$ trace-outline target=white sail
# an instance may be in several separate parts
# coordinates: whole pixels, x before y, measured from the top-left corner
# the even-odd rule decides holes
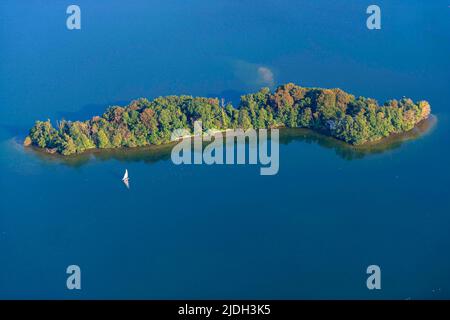
[[[129,180],[127,168],[124,175],[124,176],[122,180],[128,189],[130,187],[129,184]]]

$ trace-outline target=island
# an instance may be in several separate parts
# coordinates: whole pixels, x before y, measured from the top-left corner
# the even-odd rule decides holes
[[[202,120],[203,129],[222,130],[241,128],[245,130],[252,128],[258,129],[267,128],[307,128],[343,141],[352,145],[359,145],[380,140],[391,135],[408,131],[430,116],[431,108],[428,102],[423,100],[415,103],[410,99],[390,100],[380,106],[375,99],[355,96],[340,89],[307,88],[290,83],[280,86],[272,93],[269,88],[263,88],[257,92],[243,95],[237,107],[216,98],[194,97],[186,95],[159,97],[150,101],[144,98],[135,100],[125,107],[111,105],[104,114],[85,121],[60,120],[54,127],[50,121],[36,121],[24,142],[25,146],[36,146],[50,153],[58,153],[64,155],[80,154],[90,149],[127,148],[170,143],[172,132],[177,129],[187,129],[193,132],[194,121]]]

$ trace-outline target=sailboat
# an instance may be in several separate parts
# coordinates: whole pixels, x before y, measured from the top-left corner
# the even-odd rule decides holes
[[[130,189],[129,182],[128,171],[126,168],[125,173],[122,180],[128,189],[129,187]]]

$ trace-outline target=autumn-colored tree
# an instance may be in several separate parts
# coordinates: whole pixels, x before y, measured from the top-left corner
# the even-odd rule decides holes
[[[257,92],[243,95],[237,109],[230,103],[223,107],[217,98],[178,96],[159,97],[151,101],[143,98],[135,100],[125,107],[115,106],[108,108],[103,115],[94,117],[90,120],[72,122],[63,120],[57,123],[56,130],[49,121],[36,121],[24,143],[55,150],[65,155],[82,152],[90,148],[129,147],[143,146],[150,144],[157,145],[169,142],[174,129],[189,129],[192,133],[194,121],[201,120],[204,129],[295,127],[302,127],[320,131],[352,144],[359,144],[379,139],[394,133],[410,130],[419,122],[429,117],[432,109],[426,100],[415,103],[410,99],[390,100],[380,107],[375,99],[356,97],[339,89],[304,88],[291,83],[279,86],[272,94],[269,88],[263,88]]]

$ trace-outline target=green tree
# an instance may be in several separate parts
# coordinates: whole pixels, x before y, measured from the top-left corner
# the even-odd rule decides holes
[[[238,108],[234,108],[230,102],[224,108],[220,106],[217,98],[182,96],[174,96],[160,97],[150,101],[143,99],[134,100],[126,107],[115,106],[108,108],[103,115],[94,117],[90,120],[72,122],[64,120],[58,123],[57,129],[53,128],[50,121],[37,121],[31,129],[25,144],[31,144],[44,148],[55,149],[66,155],[82,152],[90,148],[133,147],[151,144],[156,145],[169,142],[173,130],[185,128],[192,130],[194,121],[201,120],[205,129],[251,128],[294,127],[304,127],[327,132],[328,134],[352,144],[359,144],[379,139],[394,133],[403,132],[411,129],[419,122],[429,117],[432,109],[426,100],[415,103],[410,99],[391,100],[379,107],[377,100],[361,97],[357,98],[339,89],[303,88],[292,83],[279,86],[272,94],[268,88],[264,88],[257,92],[243,95]]]
[[[261,128],[259,129],[266,128],[267,126],[268,118],[268,114],[266,110],[267,109],[261,108],[259,111],[258,119],[257,124],[257,128]]]
[[[239,126],[245,130],[252,128],[252,123],[247,110],[245,109],[240,109],[239,114]]]
[[[108,137],[103,129],[99,129],[98,134],[98,141],[97,146],[100,148],[107,148],[111,147],[111,144]]]
[[[299,115],[298,120],[298,126],[308,128],[311,126],[312,122],[312,112],[311,108],[307,107],[307,108],[302,109]]]

